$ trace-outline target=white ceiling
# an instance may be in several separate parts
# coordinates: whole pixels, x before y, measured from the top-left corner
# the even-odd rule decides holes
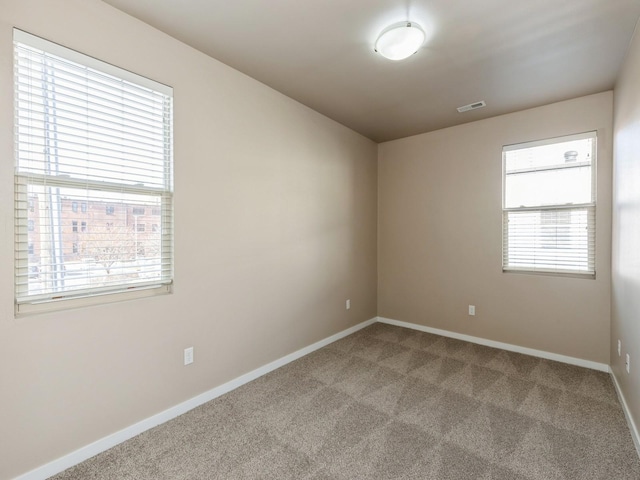
[[[640,0],[205,0],[103,0],[376,141],[385,141],[566,99],[612,89],[640,13]],[[417,54],[401,62],[387,61],[372,50],[379,31],[390,24],[407,19],[419,23],[432,37]],[[462,114],[455,107],[485,99],[487,107]]]

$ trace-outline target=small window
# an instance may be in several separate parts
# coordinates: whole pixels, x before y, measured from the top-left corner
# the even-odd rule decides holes
[[[31,232],[35,230],[35,224],[34,220],[30,220],[32,219],[28,220],[28,231]]]
[[[157,224],[152,224],[152,232],[154,232],[154,233],[159,231],[159,228]]]
[[[153,208],[152,211],[152,215],[159,216],[161,213],[161,209],[159,208]]]
[[[136,226],[136,231],[139,232],[144,232],[145,230],[145,224],[143,223],[137,223]]]
[[[31,198],[28,201],[28,210],[33,213],[35,210],[35,199]]]
[[[115,213],[115,206],[111,205],[107,205],[106,208],[106,215],[114,215]]]
[[[146,210],[142,207],[133,207],[132,210],[132,214],[136,216],[143,215],[144,215],[145,211]]]
[[[34,245],[31,243],[29,243],[28,246],[28,253],[29,255],[33,255],[34,253]]]
[[[596,133],[587,133],[503,147],[503,270],[563,274],[576,274],[594,277],[595,273],[596,158]]]
[[[76,221],[72,221],[72,231],[74,232],[78,232],[78,222]]]
[[[77,254],[78,252],[78,245],[77,243],[73,243],[72,246],[72,252],[73,254]]]
[[[113,227],[113,222],[107,222],[106,224],[106,228],[109,232]]]
[[[85,202],[81,203],[81,211],[82,213],[86,213],[87,211],[87,204],[88,203]]]
[[[83,221],[81,223],[81,232],[86,232],[87,230],[87,222]]]
[[[78,211],[78,202],[74,201],[72,203],[72,211],[75,213],[79,212]]]

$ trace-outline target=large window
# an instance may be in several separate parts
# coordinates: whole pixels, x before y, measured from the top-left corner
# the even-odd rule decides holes
[[[15,220],[16,238],[15,285],[17,313],[29,311],[30,306],[62,300],[108,294],[125,294],[167,292],[173,280],[173,220],[172,89],[168,87],[20,31],[14,30],[16,185]],[[135,209],[159,212],[157,231],[140,231],[137,217],[130,213]],[[78,235],[78,217],[83,235]]]
[[[508,271],[578,274],[593,277],[595,273],[595,226],[596,204],[595,174],[596,170],[596,132],[581,134],[522,144],[505,146],[503,152],[503,270]]]

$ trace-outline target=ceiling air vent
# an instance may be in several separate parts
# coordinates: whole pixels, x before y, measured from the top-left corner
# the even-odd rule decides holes
[[[465,112],[479,108],[485,107],[487,102],[483,101],[479,101],[474,103],[459,107],[457,109],[458,112],[461,113]]]

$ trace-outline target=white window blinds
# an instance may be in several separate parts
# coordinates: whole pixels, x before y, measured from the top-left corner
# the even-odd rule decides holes
[[[591,132],[535,142],[503,147],[503,270],[579,274],[595,276],[595,232],[596,198],[595,180],[596,164],[596,132]]]
[[[168,87],[20,31],[14,29],[15,127],[16,169],[15,182],[15,288],[17,305],[135,290],[143,288],[166,288],[173,280],[173,226],[172,89]]]

